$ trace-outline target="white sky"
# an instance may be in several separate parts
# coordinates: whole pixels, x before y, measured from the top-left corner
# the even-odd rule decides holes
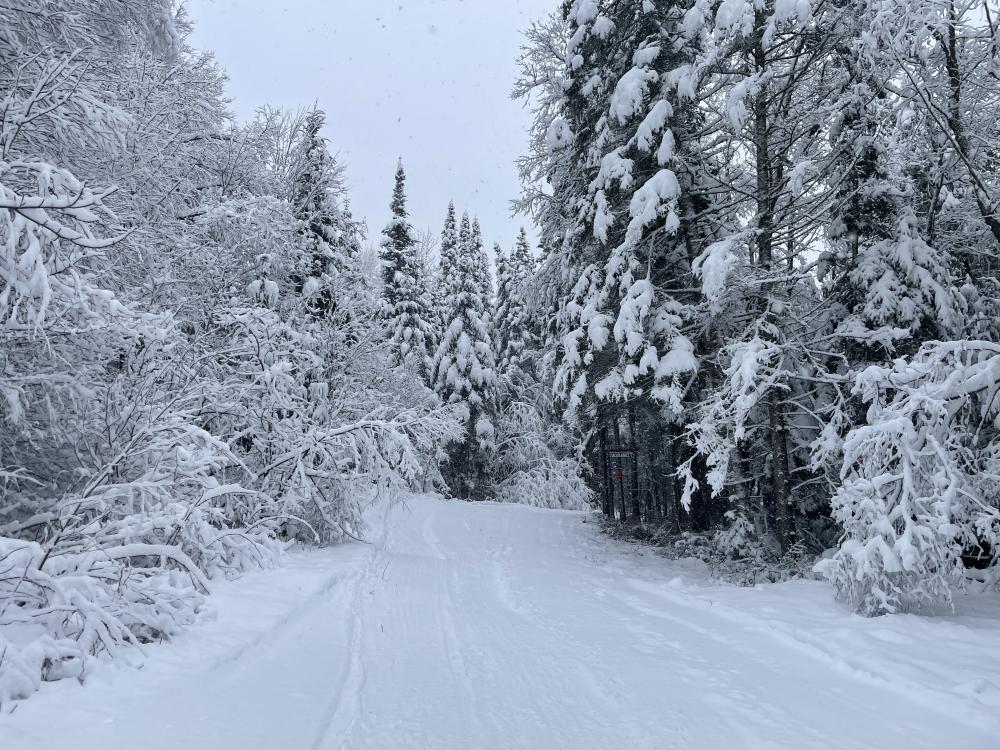
[[[389,217],[388,207],[397,157],[404,159],[411,220],[415,228],[440,230],[449,200],[479,216],[488,245],[498,240],[508,250],[526,217],[510,217],[509,200],[520,192],[513,159],[526,150],[528,115],[520,103],[509,100],[523,28],[559,6],[557,0],[186,0],[187,9],[196,23],[193,46],[213,51],[230,76],[229,95],[238,118],[247,120],[262,103],[292,109],[316,103],[327,112],[326,136],[347,167],[354,213],[368,221],[369,237],[376,237]]]

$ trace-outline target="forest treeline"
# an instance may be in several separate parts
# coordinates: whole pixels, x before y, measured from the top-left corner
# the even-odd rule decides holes
[[[671,542],[714,557],[779,568],[835,548],[816,568],[860,613],[879,614],[948,601],[976,567],[995,583],[1000,539],[1000,309],[1000,10],[995,0],[679,0],[571,0],[528,31],[515,96],[525,98],[535,115],[530,151],[519,163],[526,191],[518,206],[537,217],[545,255],[530,298],[557,359],[556,390],[582,434],[597,491],[609,516],[654,527]]]

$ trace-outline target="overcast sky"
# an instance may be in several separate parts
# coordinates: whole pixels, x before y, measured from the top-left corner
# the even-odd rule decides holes
[[[368,221],[370,236],[376,236],[389,217],[388,207],[397,157],[402,156],[407,171],[409,206],[414,227],[440,230],[449,201],[480,216],[485,239],[509,248],[524,217],[510,218],[509,200],[517,195],[519,186],[513,160],[526,149],[528,113],[508,96],[517,71],[515,61],[521,41],[520,31],[559,5],[556,0],[186,0],[196,26],[193,45],[213,51],[229,75],[232,106],[239,118],[247,120],[262,103],[294,109],[315,102],[328,113],[326,137],[347,166],[354,211]]]

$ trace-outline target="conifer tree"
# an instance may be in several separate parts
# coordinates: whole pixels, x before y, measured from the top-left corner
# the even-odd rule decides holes
[[[530,276],[534,269],[535,263],[530,248],[526,230],[522,227],[520,230],[514,249],[511,254],[511,261],[513,273],[519,284],[524,284]]]
[[[504,340],[499,349],[503,372],[512,367],[524,373],[533,367],[529,360],[534,356],[537,360],[537,355],[542,347],[542,322],[529,311],[528,294],[534,277],[535,261],[531,252],[526,230],[522,226],[512,252],[507,260],[510,275],[509,292],[497,296],[498,336]]]
[[[467,212],[463,212],[458,227],[453,248],[453,260],[450,272],[444,282],[445,302],[443,313],[445,331],[454,319],[455,305],[455,298],[463,291],[465,283],[463,274],[468,273],[475,288],[474,302],[478,314],[482,314],[483,308],[479,285],[476,280],[475,265],[473,253],[471,220]]]
[[[349,206],[338,202],[338,196],[345,194],[341,167],[330,153],[321,132],[325,122],[325,113],[317,108],[306,113],[292,159],[291,200],[295,217],[300,223],[300,234],[304,240],[305,256],[300,263],[300,272],[296,274],[298,290],[307,300],[308,309],[314,317],[329,316],[336,308],[334,277],[346,269],[346,260],[358,254],[362,226],[351,216]]]
[[[390,206],[392,217],[383,231],[382,253],[384,294],[394,351],[400,363],[412,359],[420,372],[426,374],[429,370],[430,360],[429,343],[432,333],[426,297],[423,288],[422,272],[417,261],[412,228],[408,220],[405,190],[405,171],[400,160],[395,177],[395,184]]]
[[[451,282],[453,288],[458,289],[461,285],[460,278],[461,272],[460,270],[465,262],[471,262],[471,224],[468,212],[463,212],[461,219],[458,226],[458,231],[456,245],[456,267],[459,271]]]
[[[495,250],[497,261],[497,280],[498,286],[495,328],[498,373],[508,382],[522,380],[528,367],[524,357],[529,345],[528,339],[530,335],[524,296],[527,269],[522,265],[524,258],[516,251],[509,256],[504,254],[498,243]]]
[[[497,312],[495,320],[494,337],[497,350],[497,358],[498,374],[503,375],[506,370],[503,354],[508,342],[508,324],[511,292],[514,286],[514,280],[512,259],[504,252],[499,243],[495,243],[494,250],[496,261],[497,295]]]
[[[488,491],[488,459],[494,447],[496,396],[497,381],[491,333],[483,312],[485,305],[481,292],[480,273],[481,266],[473,239],[472,225],[467,214],[463,214],[454,253],[455,272],[444,279],[448,292],[447,325],[435,354],[432,372],[435,387],[445,402],[462,405],[468,410],[464,437],[452,446],[446,478],[453,492],[464,497],[482,500]],[[453,213],[449,211],[446,233]]]
[[[458,228],[454,203],[450,202],[448,208],[440,242],[440,257],[437,273],[437,282],[435,286],[434,305],[434,315],[437,328],[437,339],[439,343],[450,321],[450,300],[455,290],[454,283],[457,278],[459,261],[458,248]]]
[[[489,266],[489,260],[485,250],[480,224],[478,218],[473,218],[470,231],[470,243],[474,261],[474,274],[483,306],[483,312],[492,317],[493,305],[493,283],[492,276]]]

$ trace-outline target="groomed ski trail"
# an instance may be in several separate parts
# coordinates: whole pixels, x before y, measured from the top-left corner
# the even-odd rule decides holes
[[[191,629],[176,642],[148,649],[143,670],[118,666],[100,671],[85,687],[55,683],[0,720],[0,746],[5,750],[175,748],[290,750],[587,748],[837,750],[961,747],[965,750],[992,750],[1000,731],[1000,649],[993,620],[908,618],[861,620],[829,601],[829,590],[813,581],[750,589],[713,586],[690,564],[672,562],[605,539],[584,514],[413,497],[389,515],[372,543],[293,557],[287,566],[226,585],[217,598],[218,620]],[[976,657],[948,658],[947,650],[970,648]],[[911,658],[923,649],[926,669]]]

